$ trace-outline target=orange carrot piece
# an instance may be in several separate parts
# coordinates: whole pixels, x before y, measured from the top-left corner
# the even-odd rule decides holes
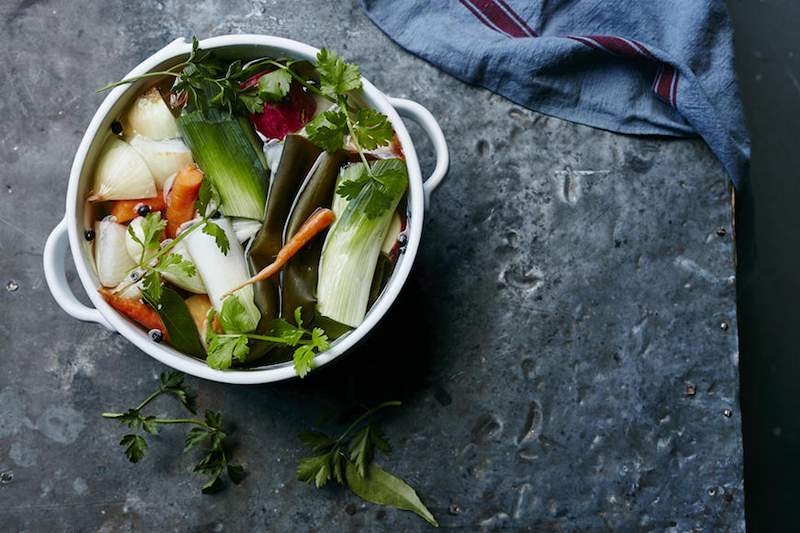
[[[246,286],[269,278],[279,272],[287,262],[317,235],[333,223],[335,216],[332,210],[326,208],[322,208],[315,211],[303,224],[291,239],[281,248],[276,257],[275,261],[263,269],[243,284],[233,289],[226,294],[230,294]]]
[[[147,205],[151,212],[156,211],[161,211],[165,209],[166,205],[164,201],[162,192],[157,189],[157,195],[152,198],[140,199],[120,200],[112,201],[111,204],[110,214],[116,217],[117,223],[126,223],[138,216],[137,208],[141,205]]]
[[[181,225],[194,217],[195,205],[204,176],[203,172],[195,164],[189,164],[177,173],[168,196],[166,211],[167,226],[166,231],[168,237],[174,238]]]
[[[166,328],[157,312],[138,298],[124,298],[104,288],[100,288],[98,291],[110,306],[128,318],[138,323],[148,330],[157,329],[163,333],[165,339],[169,340]]]

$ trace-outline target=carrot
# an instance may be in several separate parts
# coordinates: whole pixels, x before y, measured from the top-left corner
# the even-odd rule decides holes
[[[116,217],[117,223],[126,223],[138,216],[137,208],[142,205],[147,205],[151,211],[162,211],[166,206],[164,201],[162,192],[157,189],[157,194],[154,198],[122,200],[111,201],[111,207],[110,214]]]
[[[124,298],[104,288],[98,289],[98,291],[110,306],[128,318],[138,323],[149,330],[154,329],[160,330],[163,334],[165,339],[169,341],[168,333],[164,324],[157,312],[138,298]]]
[[[168,237],[174,238],[180,226],[194,217],[195,205],[204,176],[203,172],[195,164],[189,164],[177,173],[168,196],[166,211],[167,226],[166,231]]]
[[[230,294],[248,285],[268,279],[280,271],[287,262],[317,235],[333,223],[335,216],[332,210],[325,208],[321,208],[312,213],[300,228],[280,250],[272,263],[241,285],[229,291],[226,295]]]

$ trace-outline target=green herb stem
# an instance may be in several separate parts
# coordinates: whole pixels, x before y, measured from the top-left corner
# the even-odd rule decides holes
[[[114,82],[101,87],[96,90],[97,93],[103,92],[119,86],[127,84],[143,79],[154,77],[173,76],[177,78],[180,77],[180,74],[169,70],[167,71],[153,72],[140,75]],[[182,68],[186,63],[182,63],[172,68]]]
[[[350,116],[350,113],[347,108],[347,104],[344,98],[340,96],[337,101],[338,105],[342,108],[346,120],[346,124],[353,143],[365,167],[368,174],[372,177],[372,172],[364,153],[358,141],[355,131],[354,125]]]
[[[185,418],[165,419],[157,418],[152,420],[153,423],[162,424],[191,424],[202,427],[209,431],[216,431],[215,429],[200,420],[196,419]]]
[[[370,409],[357,418],[342,434],[337,440],[336,443],[341,443],[343,439],[345,439],[348,434],[364,420],[368,418],[376,412],[387,407],[397,407],[403,404],[399,401],[386,401]]]

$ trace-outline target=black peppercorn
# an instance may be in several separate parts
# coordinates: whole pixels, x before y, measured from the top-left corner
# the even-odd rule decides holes
[[[93,229],[89,229],[84,231],[84,237],[86,241],[90,241],[94,240],[95,236],[95,232]]]
[[[148,332],[148,334],[153,341],[157,343],[161,343],[163,339],[164,336],[162,331],[158,329],[153,329]]]
[[[122,124],[118,121],[114,121],[111,125],[111,129],[113,134],[118,135],[122,134],[123,130]]]
[[[150,213],[150,206],[146,204],[142,204],[137,207],[136,211],[137,211],[138,215],[143,217]]]

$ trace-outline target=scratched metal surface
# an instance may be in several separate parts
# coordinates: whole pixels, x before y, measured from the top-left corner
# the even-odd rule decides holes
[[[426,525],[409,513],[376,508],[335,487],[317,491],[294,480],[294,466],[302,451],[295,436],[326,410],[397,397],[406,404],[386,419],[385,428],[396,449],[381,464],[410,481],[445,527],[466,529],[595,530],[743,530],[742,455],[737,389],[737,350],[729,195],[723,170],[702,143],[623,137],[530,113],[484,91],[464,86],[396,48],[351,3],[301,1],[291,2],[97,2],[82,4],[46,1],[3,2],[0,39],[6,73],[1,77],[0,204],[0,344],[0,523],[3,529],[36,531],[192,529],[201,530],[417,530]],[[426,104],[440,120],[451,145],[451,174],[434,197],[416,267],[399,303],[373,336],[346,360],[301,382],[259,387],[234,387],[193,380],[203,406],[219,409],[236,428],[237,452],[251,473],[243,484],[214,497],[200,496],[179,431],[162,431],[142,464],[130,466],[116,445],[123,431],[98,417],[101,410],[131,406],[147,394],[162,366],[100,326],[75,322],[56,306],[43,283],[41,252],[46,235],[62,216],[69,164],[85,127],[101,98],[93,92],[176,36],[207,36],[231,32],[273,33],[337,49],[356,62],[380,89]],[[426,166],[432,163],[426,143],[421,139]],[[155,412],[173,412],[167,400]]]

